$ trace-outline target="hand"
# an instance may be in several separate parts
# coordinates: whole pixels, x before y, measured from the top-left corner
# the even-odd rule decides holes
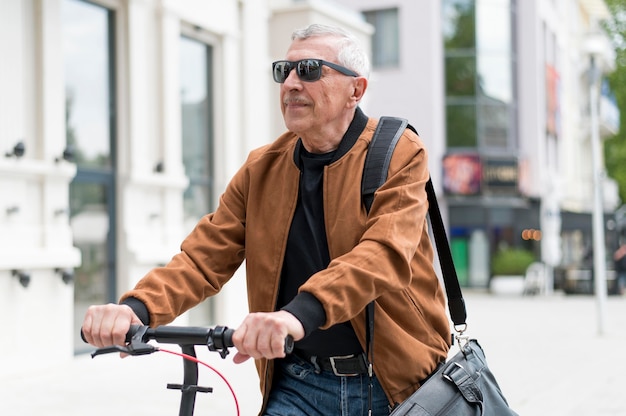
[[[89,307],[85,315],[82,327],[82,331],[86,341],[90,344],[98,347],[102,347],[114,345],[126,345],[125,338],[132,324],[142,325],[141,321],[129,306],[125,305],[109,304],[104,305],[94,305]]]
[[[261,358],[271,359],[284,357],[285,339],[290,334],[296,342],[304,337],[304,329],[301,323],[295,316],[288,312],[284,311],[278,311],[269,313],[253,313],[248,315],[233,335],[233,342],[238,351],[232,360],[236,363],[242,363],[252,357],[256,359]]]

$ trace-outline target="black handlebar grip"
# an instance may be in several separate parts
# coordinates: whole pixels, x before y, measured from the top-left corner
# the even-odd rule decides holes
[[[232,337],[235,331],[234,329],[226,328],[223,333],[223,337],[224,347],[225,347],[229,348],[234,346],[232,339]]]
[[[131,325],[131,326],[125,337],[125,342],[130,342],[132,338],[133,335],[137,332],[140,327],[140,325]],[[88,342],[85,337],[82,327],[81,326],[80,332],[80,336],[81,338],[84,343],[88,343]]]
[[[130,326],[129,330],[126,334],[125,338],[125,342],[127,343],[131,341],[133,336],[136,334],[141,327],[141,326],[142,325],[134,324]]]
[[[235,331],[236,330],[228,328],[224,330],[223,337],[224,347],[234,347],[232,337]],[[291,335],[287,335],[285,339],[284,346],[284,353],[288,354],[292,353],[294,348],[294,340]]]

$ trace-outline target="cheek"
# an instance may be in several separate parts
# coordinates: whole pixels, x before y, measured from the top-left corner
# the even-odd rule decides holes
[[[278,95],[279,107],[284,114],[285,109],[284,100],[285,94],[285,90],[283,86],[285,84],[281,84],[280,87],[280,89]]]
[[[321,110],[334,113],[344,108],[349,100],[351,93],[346,89],[345,85],[336,82],[334,85],[330,85],[323,89],[321,93],[317,96],[319,97],[318,103],[322,106]]]

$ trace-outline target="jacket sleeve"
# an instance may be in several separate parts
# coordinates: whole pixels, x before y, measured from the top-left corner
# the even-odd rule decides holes
[[[155,326],[169,323],[182,313],[220,291],[223,286],[232,276],[244,260],[245,254],[244,246],[245,236],[245,202],[244,193],[246,177],[244,165],[231,181],[220,199],[219,206],[215,212],[204,216],[181,244],[181,251],[173,257],[166,266],[156,268],[147,273],[137,284],[134,289],[124,294],[119,301],[127,303],[129,298],[133,298],[144,304],[148,311],[150,325]]]

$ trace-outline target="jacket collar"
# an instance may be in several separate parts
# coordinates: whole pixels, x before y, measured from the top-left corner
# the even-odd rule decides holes
[[[354,145],[367,125],[368,118],[359,107],[357,107],[352,121],[344,135],[337,149],[333,158],[330,163],[332,163],[344,156]],[[299,138],[296,144],[294,155],[294,163],[299,167],[299,157],[302,144],[301,138]]]

